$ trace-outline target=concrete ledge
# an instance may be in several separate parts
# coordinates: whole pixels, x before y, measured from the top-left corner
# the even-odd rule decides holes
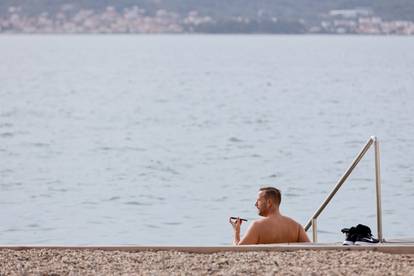
[[[224,246],[178,246],[180,245],[163,246],[149,245],[151,246],[129,245],[0,245],[0,250],[5,249],[18,250],[41,249],[50,249],[63,250],[67,249],[78,250],[96,250],[119,251],[137,252],[144,251],[176,251],[192,253],[205,253],[228,252],[266,251],[281,251],[314,250],[318,251],[323,250],[369,250],[386,253],[401,254],[414,254],[414,243],[397,243],[388,244],[386,243],[374,245],[367,245],[359,246],[355,245],[351,246],[344,246],[338,243],[337,244],[315,243],[297,243],[295,244],[274,244],[262,245]]]

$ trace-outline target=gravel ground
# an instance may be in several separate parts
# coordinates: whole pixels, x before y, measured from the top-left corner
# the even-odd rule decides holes
[[[368,251],[344,251],[338,250],[314,251],[308,250],[284,252],[228,252],[209,254],[197,254],[167,251],[153,252],[149,251],[132,253],[128,252],[93,250],[64,250],[48,249],[12,250],[2,249],[0,253],[0,275],[117,275],[121,274],[128,275],[248,275],[256,274],[269,275],[279,274],[286,275],[414,275],[414,255],[406,255],[390,254]]]

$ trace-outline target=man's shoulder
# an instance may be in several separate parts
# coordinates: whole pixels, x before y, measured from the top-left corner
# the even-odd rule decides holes
[[[260,226],[267,223],[266,220],[266,218],[258,218],[260,219],[253,220],[251,224],[251,226]]]
[[[257,219],[252,222],[252,227],[262,228],[266,228],[270,225],[274,225],[275,221],[274,218],[265,217]]]
[[[285,216],[283,216],[283,218],[285,221],[287,223],[291,225],[294,225],[298,227],[302,227],[302,225],[295,220],[289,217]]]

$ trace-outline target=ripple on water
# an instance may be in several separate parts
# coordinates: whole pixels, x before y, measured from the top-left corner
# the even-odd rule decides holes
[[[115,147],[103,146],[95,149],[95,150],[100,151],[108,151],[125,152],[132,151],[139,152],[143,152],[148,151],[144,148],[136,147],[127,146],[123,147]]]
[[[145,224],[144,226],[148,228],[155,229],[161,228],[159,226],[151,224]]]
[[[14,135],[14,133],[10,132],[2,132],[4,133],[0,133],[0,137],[5,138],[12,138]]]
[[[166,166],[160,166],[158,167],[149,165],[149,166],[144,167],[147,169],[154,170],[161,172],[169,173],[175,175],[179,175],[179,172],[170,167]],[[168,180],[167,178],[163,178],[163,180]]]
[[[361,141],[359,140],[347,140],[349,141],[345,141],[344,144],[346,145],[355,146],[359,146],[361,145]]]
[[[120,199],[122,197],[118,196],[112,196],[114,197],[110,197],[109,199],[103,200],[106,201],[115,201]]]
[[[9,128],[13,127],[13,124],[9,123],[0,123],[0,128]]]
[[[216,202],[222,202],[227,200],[229,198],[227,196],[223,196],[221,197],[215,198],[211,201]]]
[[[395,214],[395,210],[389,209],[385,209],[383,212],[383,213],[388,215]]]
[[[243,149],[253,149],[256,148],[252,145],[249,145],[241,144],[236,148]]]
[[[82,201],[81,204],[84,205],[88,205],[93,206],[98,205],[98,203],[93,201]]]
[[[130,205],[141,206],[150,206],[153,204],[147,203],[136,201],[128,201],[123,203],[126,205]]]
[[[288,192],[287,192],[283,194],[285,195],[283,196],[290,197],[297,197],[302,196],[296,193]]]
[[[411,177],[405,177],[404,179],[403,177],[403,182],[406,183],[412,183],[413,182],[413,178]]]
[[[13,115],[17,114],[17,110],[15,108],[14,110],[2,112],[0,113],[0,117],[4,117],[5,118],[15,116]]]
[[[331,234],[338,234],[336,232],[330,231],[325,230],[321,229],[318,228],[318,233]]]
[[[111,147],[108,147],[104,146],[106,147],[101,147],[97,148],[97,150],[102,151],[110,151],[115,149]]]
[[[183,223],[180,222],[172,221],[170,222],[163,222],[164,225],[175,226],[181,225]]]
[[[57,229],[53,227],[52,227],[44,227],[40,229],[43,231],[53,231]]]
[[[49,194],[39,194],[38,197],[45,198],[50,198],[53,197]]]
[[[355,181],[367,182],[371,183],[373,180],[373,178],[358,178],[356,177],[352,179]]]
[[[12,233],[22,231],[20,229],[14,228],[8,228],[3,231],[3,232]]]
[[[86,222],[89,224],[98,225],[100,225],[103,223],[100,221],[94,220],[90,220]]]
[[[0,186],[5,188],[18,187],[24,185],[20,182],[7,182],[5,183],[1,183]]]
[[[142,194],[144,195],[139,195],[139,197],[144,198],[156,200],[160,201],[164,201],[165,199],[164,197],[152,195],[150,194]]]
[[[47,143],[38,142],[34,142],[36,143],[29,143],[29,145],[37,148],[43,148],[48,147],[51,145]]]
[[[63,188],[59,188],[49,187],[48,190],[54,192],[59,192],[64,193],[68,191],[68,189]]]
[[[409,169],[410,167],[410,165],[409,164],[401,163],[396,165],[397,169]]]
[[[228,139],[230,142],[239,143],[244,141],[236,137],[232,137]]]

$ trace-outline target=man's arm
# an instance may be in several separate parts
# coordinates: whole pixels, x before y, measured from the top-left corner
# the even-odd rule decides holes
[[[254,221],[249,227],[246,233],[242,239],[240,241],[240,223],[238,226],[236,221],[234,230],[234,239],[233,244],[236,245],[240,245],[257,244],[259,240],[259,229],[258,222]]]
[[[299,225],[299,229],[298,242],[310,242],[310,241],[304,229],[301,225]]]
[[[233,219],[231,218],[229,218],[229,222],[232,226],[234,231],[234,236],[233,243],[234,245],[238,245],[240,241],[240,229],[242,221],[238,217],[235,222],[231,220]]]

